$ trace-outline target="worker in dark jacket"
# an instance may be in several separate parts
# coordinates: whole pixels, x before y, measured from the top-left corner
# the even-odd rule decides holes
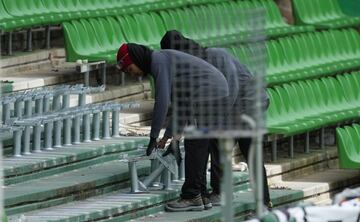
[[[212,65],[197,57],[175,50],[167,50],[153,51],[145,46],[139,45],[131,43],[121,45],[118,51],[117,58],[117,65],[119,69],[134,76],[140,77],[150,73],[153,76],[155,84],[155,101],[151,126],[150,139],[146,152],[149,156],[157,145],[156,141],[159,135],[160,130],[164,124],[167,113],[173,98],[177,101],[175,105],[189,108],[188,112],[193,112],[195,117],[200,112],[198,108],[207,103],[211,104],[217,101],[222,101],[229,96],[227,81],[222,73]],[[188,175],[188,180],[185,181],[184,187],[188,184],[197,184],[189,189],[183,189],[181,199],[171,204],[169,209],[175,211],[198,210],[204,210],[204,205],[201,194],[201,176],[203,169],[206,169],[207,156],[202,154],[203,151],[196,146],[196,142],[185,143],[185,165],[189,166],[193,169],[184,173]],[[196,120],[190,119],[177,122],[180,132],[186,124]],[[185,87],[180,89],[178,94],[176,87]],[[174,62],[185,68],[179,68]],[[168,134],[173,134],[168,127]],[[176,92],[172,91],[176,88]]]
[[[229,88],[229,96],[225,105],[225,107],[233,106],[235,110],[231,112],[238,112],[237,116],[244,114],[254,118],[254,105],[255,95],[254,78],[250,71],[229,53],[225,49],[219,48],[205,48],[193,40],[186,38],[179,32],[175,30],[167,32],[161,40],[161,49],[176,49],[198,57],[203,59],[210,63],[220,70],[224,75],[228,82]],[[211,139],[208,141],[203,141],[200,145],[204,146],[209,145],[208,151],[211,156],[211,182],[212,192],[209,197],[211,203],[216,206],[220,204],[220,178],[222,174],[220,169],[218,143],[217,139]],[[245,159],[248,163],[248,156],[251,143],[251,138],[237,138],[236,140]],[[265,167],[264,168],[263,180],[264,202],[264,204],[271,209],[272,205],[270,198]],[[268,106],[268,102],[269,100],[265,90],[263,88],[261,98],[264,111]],[[206,169],[204,170],[202,181],[202,196],[207,196],[206,183]],[[171,137],[165,134],[160,143],[160,147]],[[234,118],[230,118],[229,121],[233,121]]]

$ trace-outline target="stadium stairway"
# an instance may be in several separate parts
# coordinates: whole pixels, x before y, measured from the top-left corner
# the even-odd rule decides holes
[[[137,147],[147,144],[147,138],[136,137],[122,137],[122,138],[77,145],[57,149],[19,158],[5,158],[3,163],[5,171],[5,205],[10,221],[22,220],[27,221],[126,221],[132,219],[143,221],[155,220],[164,221],[188,221],[192,220],[211,221],[221,219],[220,208],[216,207],[209,211],[180,213],[164,213],[164,204],[178,197],[181,181],[174,182],[173,190],[157,190],[139,194],[129,194],[129,177],[127,164],[118,160],[120,154],[137,155],[145,152]],[[277,161],[266,165],[268,172],[272,199],[276,207],[302,201],[309,201],[317,203],[328,203],[331,195],[345,187],[356,185],[360,182],[359,172],[341,170],[337,169],[337,155],[336,148],[328,146],[326,150],[319,150],[314,146],[311,154],[304,154],[299,152],[295,159],[281,158]],[[251,215],[255,206],[251,192],[247,172],[234,172],[234,200],[237,217],[242,218]],[[138,164],[138,173],[143,176],[149,174],[150,162]]]

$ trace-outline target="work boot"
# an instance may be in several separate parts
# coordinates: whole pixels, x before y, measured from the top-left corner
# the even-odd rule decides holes
[[[212,206],[221,206],[221,198],[220,194],[217,194],[212,192],[209,197],[209,199],[212,204]]]
[[[208,210],[212,208],[212,203],[208,197],[204,196],[202,196],[202,199],[205,210]]]
[[[193,211],[200,211],[204,210],[204,206],[202,198],[200,194],[195,197],[191,199],[186,199],[180,198],[179,200],[168,203],[165,207],[166,210],[172,212]]]

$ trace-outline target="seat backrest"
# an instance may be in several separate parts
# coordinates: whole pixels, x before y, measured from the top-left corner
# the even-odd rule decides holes
[[[3,0],[0,0],[0,22],[2,22],[12,18],[12,17],[7,11],[3,2]]]

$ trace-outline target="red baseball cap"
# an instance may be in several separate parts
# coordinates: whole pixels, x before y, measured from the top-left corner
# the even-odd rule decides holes
[[[127,67],[133,63],[130,56],[128,52],[128,45],[125,43],[123,43],[119,49],[117,55],[117,68],[121,70],[123,70],[127,68]]]

